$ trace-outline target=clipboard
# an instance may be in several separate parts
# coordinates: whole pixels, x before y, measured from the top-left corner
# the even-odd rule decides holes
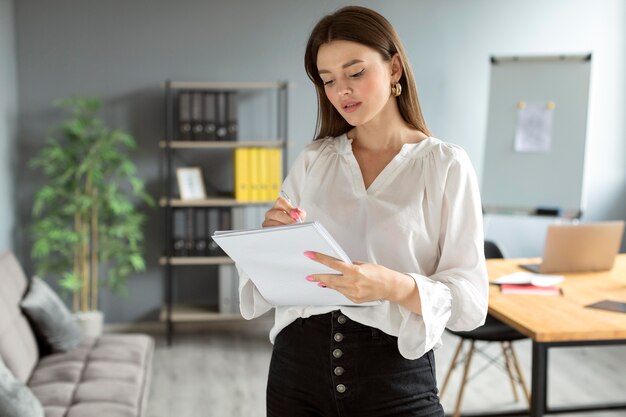
[[[322,288],[304,279],[308,275],[322,273],[338,274],[339,272],[303,256],[305,251],[316,251],[337,258],[347,263],[352,263],[349,257],[321,223],[313,221],[281,226],[248,230],[216,231],[212,237],[217,244],[232,258],[240,269],[248,275],[264,298],[271,304],[275,306],[304,305],[319,306],[364,306],[380,304],[380,301],[356,304],[338,292],[329,288]]]

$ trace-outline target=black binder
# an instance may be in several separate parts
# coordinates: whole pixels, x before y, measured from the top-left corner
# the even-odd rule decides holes
[[[187,208],[185,211],[185,239],[184,237],[185,245],[185,256],[193,256],[195,251],[194,230],[194,208]]]
[[[172,238],[173,256],[186,256],[185,245],[185,212],[180,209],[172,209]]]
[[[215,110],[216,130],[216,140],[220,141],[224,141],[228,140],[228,122],[226,118],[227,116],[227,92],[222,91],[216,93],[216,106]]]
[[[199,91],[195,91],[192,93],[191,110],[192,140],[196,141],[200,141],[205,140],[205,136],[204,115],[203,109],[204,105],[203,100],[203,93]]]
[[[237,94],[235,91],[226,93],[226,112],[227,136],[228,140],[233,141],[237,140],[237,132],[238,128],[237,123]]]
[[[228,207],[219,208],[219,230],[228,230],[232,229],[232,210]],[[218,252],[220,256],[226,256],[225,252],[222,248],[218,246]]]
[[[194,208],[195,224],[195,232],[194,241],[195,245],[194,250],[194,256],[207,256],[207,241],[206,239],[208,231],[206,225],[206,209],[202,208]]]
[[[212,141],[216,140],[216,100],[214,92],[205,92],[203,98],[203,102],[204,106],[203,110],[204,114],[204,130],[205,140]]]
[[[220,223],[220,208],[210,208],[208,217],[208,235],[210,240],[208,246],[208,256],[218,256],[222,253],[221,249],[218,244],[212,240],[211,236],[219,229]]]
[[[187,140],[191,140],[191,93],[188,91],[182,91],[178,93],[176,102],[177,104],[177,130],[175,139],[187,141]]]

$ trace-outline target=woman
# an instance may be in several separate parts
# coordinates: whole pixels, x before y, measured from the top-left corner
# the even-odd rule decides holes
[[[322,223],[355,262],[352,266],[319,253],[307,252],[302,255],[336,270],[336,275],[320,274],[297,278],[339,292],[355,303],[380,300],[380,304],[365,306],[277,306],[270,338],[274,344],[267,389],[267,416],[444,416],[437,394],[433,349],[439,347],[444,329],[470,330],[485,322],[488,288],[483,250],[482,217],[475,173],[463,149],[431,137],[422,117],[413,76],[404,48],[391,24],[377,12],[361,7],[345,7],[323,18],[312,31],[306,48],[305,67],[318,92],[318,137],[298,156],[282,187],[291,200],[280,198],[265,216],[263,227],[291,224],[297,216]],[[241,270],[241,311],[245,318],[257,317],[271,308]]]

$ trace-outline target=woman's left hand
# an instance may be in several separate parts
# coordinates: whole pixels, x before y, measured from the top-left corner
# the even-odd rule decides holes
[[[305,252],[305,255],[311,259],[338,271],[342,275],[334,274],[317,274],[309,275],[306,279],[319,285],[334,289],[338,291],[351,301],[357,303],[379,300],[392,300],[393,296],[396,271],[391,270],[383,266],[369,263],[355,262],[352,264],[348,264],[338,259],[316,252]]]

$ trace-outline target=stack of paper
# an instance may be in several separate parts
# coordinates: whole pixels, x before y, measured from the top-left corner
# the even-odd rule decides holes
[[[305,251],[319,252],[339,259],[347,263],[352,263],[346,253],[321,224],[317,222],[307,222],[281,226],[249,230],[219,231],[213,235],[214,241],[234,260],[238,267],[246,273],[254,283],[263,297],[270,303],[276,306],[289,305],[356,305],[337,291],[327,288],[322,288],[306,280],[305,276],[322,273],[339,274],[340,273],[308,258],[304,255]],[[379,304],[379,302],[357,304],[361,306]]]
[[[510,284],[501,284],[500,289],[502,294],[520,294],[543,295],[558,295],[562,293],[559,288],[555,286],[537,286],[529,284],[528,285]]]
[[[501,294],[524,294],[547,295],[558,295],[562,293],[556,285],[564,280],[563,276],[548,275],[525,272],[515,272],[517,273],[509,274],[498,278],[493,282],[500,285]]]

